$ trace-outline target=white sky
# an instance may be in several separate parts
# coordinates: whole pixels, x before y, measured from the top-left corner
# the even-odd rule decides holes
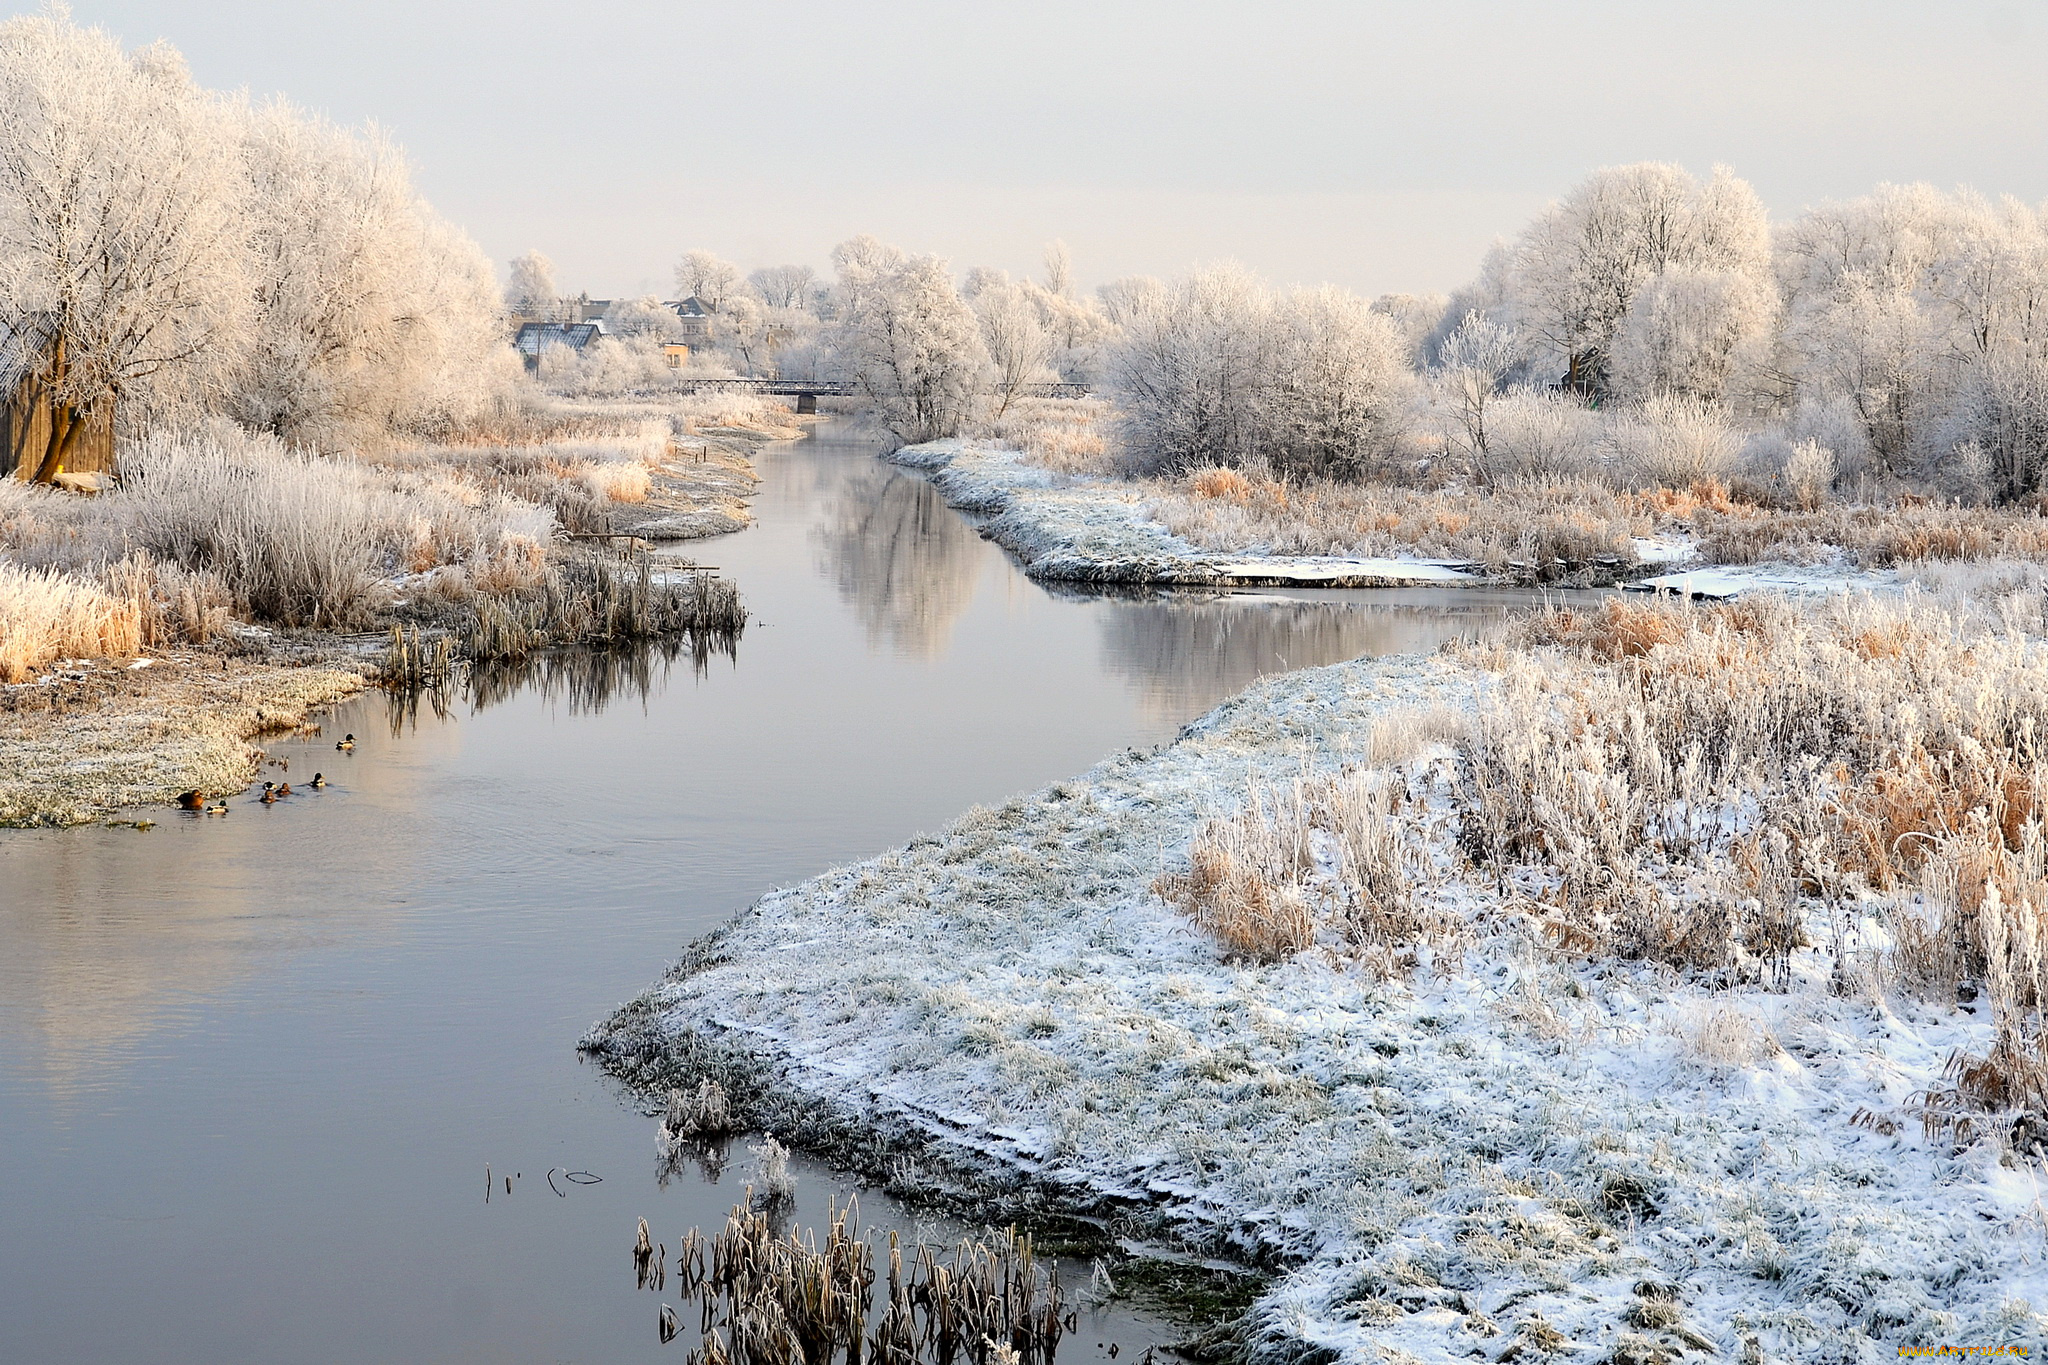
[[[1333,282],[1364,291],[1450,289],[1472,275],[1483,249],[1594,166],[1648,158],[1734,166],[1781,216],[1894,179],[2048,200],[2048,6],[2009,0],[1648,3],[1247,0],[1041,0],[1033,2],[508,0],[489,5],[420,0],[74,0],[74,14],[135,44],[163,37],[182,49],[202,84],[285,95],[347,123],[376,119],[410,150],[427,195],[499,261],[536,246],[554,258],[563,287],[599,295],[666,291],[675,257],[703,245],[750,266],[797,260],[823,266],[832,243],[862,230],[953,261],[1035,271],[1042,242],[1063,236],[1083,284],[1232,257],[1282,282]]]

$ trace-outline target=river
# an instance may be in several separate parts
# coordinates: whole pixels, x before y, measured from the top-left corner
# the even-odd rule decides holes
[[[656,1341],[657,1296],[634,1289],[629,1248],[640,1215],[672,1249],[689,1225],[718,1223],[753,1163],[742,1141],[721,1179],[656,1182],[655,1125],[573,1050],[585,1027],[652,980],[682,946],[773,888],[882,850],[982,803],[1075,774],[1122,747],[1152,745],[1264,672],[1427,648],[1490,623],[1527,595],[1453,590],[1132,598],[1052,593],[1031,582],[920,480],[876,460],[872,440],[835,427],[761,451],[755,528],[689,548],[738,583],[754,617],[733,660],[648,662],[636,678],[535,680],[486,705],[395,723],[381,694],[339,707],[320,738],[272,744],[298,787],[320,769],[331,785],[267,808],[241,796],[225,819],[156,812],[157,828],[0,832],[0,1362],[624,1362],[682,1357]],[[1142,1313],[1090,1313],[1062,1360],[1133,1350],[1178,1334]],[[799,1220],[817,1222],[845,1182],[799,1160]],[[863,1191],[866,1223],[912,1229],[919,1215]]]

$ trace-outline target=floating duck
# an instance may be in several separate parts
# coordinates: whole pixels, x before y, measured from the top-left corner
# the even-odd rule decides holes
[[[209,815],[224,815],[228,813],[229,808],[226,802],[224,801],[216,805],[209,805],[205,807],[205,813]]]
[[[277,796],[282,797],[287,797],[292,794],[292,790],[288,782],[279,785],[275,790]]]
[[[279,798],[272,784],[266,782],[264,790],[259,799],[263,804],[271,804],[276,802]]]
[[[180,794],[177,798],[177,804],[180,809],[191,811],[205,810],[206,802],[202,793],[196,790],[191,790]]]
[[[346,751],[352,750],[355,746],[355,738],[352,733],[348,733],[342,741],[337,742],[336,746],[337,750]]]
[[[318,789],[324,788],[327,784],[323,773],[316,772],[310,784],[311,788]]]

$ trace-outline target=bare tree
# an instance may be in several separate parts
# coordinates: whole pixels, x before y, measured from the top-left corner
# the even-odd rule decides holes
[[[87,425],[126,388],[195,365],[237,335],[247,312],[239,206],[241,188],[226,110],[193,86],[178,55],[161,45],[129,55],[101,29],[79,29],[60,11],[0,24],[0,327],[50,407],[48,444],[36,461],[23,460],[22,475],[46,482],[56,476]]]
[[[713,313],[723,312],[727,302],[740,291],[740,275],[736,266],[708,250],[696,249],[686,253],[676,267],[675,276],[677,291],[685,298],[694,296]]]
[[[1053,337],[1045,326],[1035,286],[1030,283],[1005,283],[982,288],[971,300],[991,364],[995,387],[995,416],[1005,413],[1024,385],[1045,376],[1053,348]]]
[[[807,265],[785,265],[759,268],[747,276],[747,282],[761,301],[771,309],[804,310],[809,302],[816,277],[815,271]]]

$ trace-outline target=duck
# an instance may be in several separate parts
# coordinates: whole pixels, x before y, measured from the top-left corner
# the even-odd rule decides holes
[[[337,750],[344,751],[352,750],[355,746],[355,738],[352,733],[348,733],[342,741],[337,742],[336,746]]]
[[[202,793],[197,790],[192,790],[181,793],[177,798],[177,804],[180,809],[191,811],[199,811],[206,808],[206,800]]]
[[[206,815],[224,815],[228,813],[229,808],[226,802],[223,801],[215,805],[206,805],[205,810]]]
[[[288,797],[293,793],[289,782],[278,785],[275,789],[276,795],[280,797]]]
[[[259,799],[263,804],[271,804],[276,802],[279,798],[272,784],[266,782],[264,789]]]
[[[324,788],[327,784],[323,773],[316,772],[310,784],[313,789],[319,789]]]

